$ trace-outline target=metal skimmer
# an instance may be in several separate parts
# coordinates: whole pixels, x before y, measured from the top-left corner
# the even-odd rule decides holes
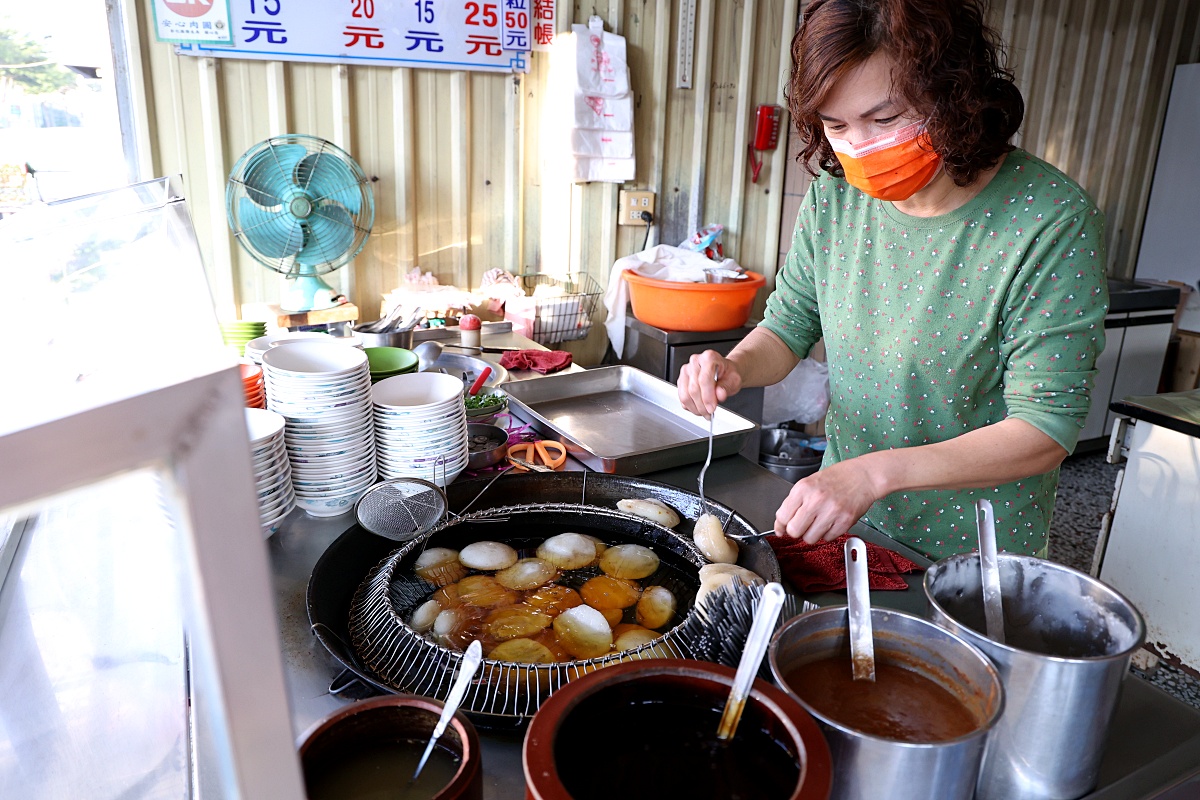
[[[527,532],[538,525],[557,525],[559,530],[581,530],[599,534],[607,543],[638,542],[653,547],[670,566],[647,578],[645,584],[665,584],[676,596],[682,613],[687,613],[699,584],[698,567],[706,563],[690,538],[653,522],[606,508],[574,504],[556,503],[499,507],[464,515],[439,524],[425,537],[407,543],[377,565],[358,588],[351,605],[349,630],[353,647],[362,663],[384,684],[398,691],[444,699],[463,655],[434,642],[412,630],[406,622],[414,609],[429,598],[435,587],[414,574],[412,565],[427,545],[455,547],[478,538],[495,538],[523,551],[545,538]],[[517,724],[534,714],[549,694],[571,680],[600,667],[631,660],[668,657],[691,658],[694,654],[682,641],[682,623],[657,639],[633,649],[596,658],[549,664],[527,664],[485,660],[462,705],[462,710],[494,718],[490,722],[501,725],[504,717]],[[512,526],[506,534],[482,536],[470,526],[474,523],[492,523],[506,517]],[[580,584],[599,570],[591,574],[584,569],[570,573]]]
[[[410,542],[431,530],[444,519],[447,508],[447,499],[444,491],[436,484],[419,478],[403,477],[381,482],[373,487],[360,498],[355,508],[356,519],[361,526],[372,533],[400,542]]]

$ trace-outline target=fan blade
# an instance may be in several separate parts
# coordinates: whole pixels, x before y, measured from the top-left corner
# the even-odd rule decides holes
[[[328,203],[317,207],[312,216],[307,219],[308,239],[297,256],[297,262],[305,266],[312,266],[338,261],[346,252],[354,242],[356,230],[349,212],[337,204]]]
[[[362,201],[359,185],[361,177],[353,167],[332,153],[314,153],[303,158],[296,171],[297,183],[304,188],[311,200],[316,203],[321,200],[328,200],[336,202],[353,214],[359,213]]]
[[[304,245],[305,237],[301,226],[295,218],[285,213],[266,210],[245,197],[238,199],[238,228],[235,233],[244,237],[246,242],[255,250],[268,258],[282,259],[295,255]]]
[[[250,198],[261,206],[272,207],[285,203],[295,191],[295,182],[296,168],[307,152],[305,146],[290,144],[279,144],[266,147],[249,158],[242,173],[241,182],[245,187]]]

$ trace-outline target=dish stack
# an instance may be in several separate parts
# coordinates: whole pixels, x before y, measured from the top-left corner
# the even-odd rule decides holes
[[[376,480],[375,443],[367,358],[361,350],[331,340],[312,340],[269,349],[263,355],[268,407],[286,419],[284,435],[298,506],[314,517],[336,516],[351,510],[355,502]]]
[[[466,468],[468,457],[467,427],[462,384],[458,377],[439,373],[425,372],[399,375],[381,380],[371,388],[380,479],[415,477],[426,479],[444,487]]]
[[[264,335],[268,324],[262,321],[229,321],[219,323],[224,344],[234,349],[238,357],[243,357],[247,343]]]
[[[416,372],[419,364],[419,359],[415,353],[407,349],[396,347],[381,346],[364,348],[369,364],[372,383],[397,375]]]
[[[260,365],[241,363],[240,368],[245,396],[245,404],[247,408],[265,409],[265,384],[263,371]]]
[[[291,468],[284,441],[285,419],[279,414],[260,408],[247,408],[244,413],[251,446],[252,465],[256,483],[256,493],[264,535],[269,536],[278,529],[283,519],[295,508],[296,498],[291,482]]]

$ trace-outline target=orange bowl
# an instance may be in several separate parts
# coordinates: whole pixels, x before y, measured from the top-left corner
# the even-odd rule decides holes
[[[747,321],[758,290],[765,285],[765,278],[760,274],[747,271],[748,279],[725,283],[691,283],[667,281],[647,277],[626,269],[622,274],[630,289],[630,300],[634,316],[643,323],[667,330],[704,332],[734,329],[743,326]]]

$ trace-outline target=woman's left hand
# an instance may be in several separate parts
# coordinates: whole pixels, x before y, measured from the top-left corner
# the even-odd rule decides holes
[[[845,533],[861,518],[878,498],[869,468],[858,458],[830,465],[796,483],[776,513],[775,531],[814,544],[824,540],[832,540]]]

